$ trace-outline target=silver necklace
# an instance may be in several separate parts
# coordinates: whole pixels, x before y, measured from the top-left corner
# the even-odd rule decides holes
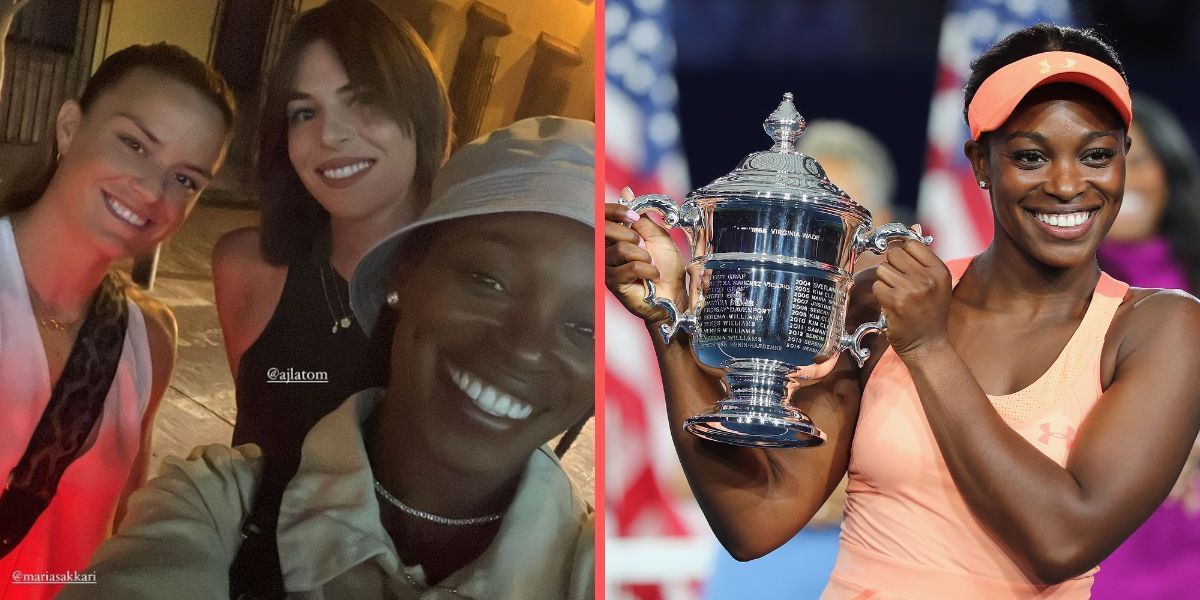
[[[320,264],[319,271],[322,285],[323,295],[330,313],[333,323],[331,331],[334,335],[342,329],[348,329],[351,324],[351,320],[341,298],[336,284],[333,286],[338,305],[338,309],[342,316],[339,318],[335,312],[329,299],[325,275],[325,264]]]
[[[498,513],[476,517],[464,518],[451,518],[433,514],[408,506],[387,491],[378,480],[374,480],[374,485],[376,492],[391,504],[403,512],[411,516],[434,523],[450,526],[465,526],[485,524],[498,521],[503,517],[503,513]]]

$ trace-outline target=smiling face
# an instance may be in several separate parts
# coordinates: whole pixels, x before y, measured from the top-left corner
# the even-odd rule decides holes
[[[408,127],[399,124],[384,112],[372,99],[370,90],[351,83],[333,47],[322,39],[308,45],[301,54],[293,81],[291,97],[286,106],[288,156],[301,181],[309,192],[333,218],[352,220],[382,218],[401,223],[411,221],[418,211],[409,198],[416,162],[416,145]]]
[[[593,407],[594,293],[591,232],[585,225],[552,214],[512,213],[463,218],[432,226],[417,264],[403,270],[396,288],[401,295],[392,349],[392,378],[388,397],[404,404],[389,414],[407,419],[406,423],[380,423],[383,431],[415,432],[416,442],[453,468],[468,472],[490,472],[522,466],[534,450],[581,419]]]
[[[1149,144],[1147,136],[1140,130],[1135,121],[1130,130],[1130,136],[1134,141],[1127,155],[1127,172],[1124,198],[1120,212],[1108,235],[1110,239],[1125,241],[1142,240],[1152,236],[1157,232],[1168,202],[1168,186],[1165,168]]]
[[[1120,207],[1125,180],[1126,137],[1121,120],[1112,107],[1095,93],[1077,85],[1048,85],[1030,92],[1001,128],[989,134],[984,143],[969,142],[966,150],[978,177],[990,182],[997,242],[1009,241],[1044,264],[1061,268],[1093,260],[1096,248],[1112,224]]]
[[[46,196],[76,218],[82,234],[106,255],[114,258],[148,252],[157,243],[179,228],[224,158],[227,129],[222,111],[193,87],[147,68],[136,68],[96,98],[85,115],[73,100],[63,105],[56,124],[56,136],[61,158]]]

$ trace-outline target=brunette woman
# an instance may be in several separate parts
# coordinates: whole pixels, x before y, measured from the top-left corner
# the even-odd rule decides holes
[[[167,307],[136,292],[111,270],[115,260],[143,253],[178,229],[223,161],[234,120],[233,97],[220,76],[178,47],[160,44],[127,48],[107,58],[89,80],[81,97],[63,104],[54,125],[56,163],[35,182],[4,197],[0,214],[0,465],[7,482],[0,503],[0,598],[50,598],[61,585],[22,581],[18,574],[61,574],[80,570],[122,516],[126,496],[146,479],[154,414],[169,381],[175,358],[176,323]]]
[[[263,208],[261,227],[230,232],[214,248],[213,273],[216,301],[228,356],[236,384],[237,414],[232,443],[254,443],[261,448],[268,462],[252,520],[256,525],[235,570],[252,580],[254,565],[273,563],[280,496],[300,463],[300,446],[311,427],[354,392],[385,383],[380,363],[386,358],[387,330],[375,344],[350,309],[347,279],[367,251],[387,235],[412,222],[428,202],[433,176],[448,154],[451,112],[442,81],[428,50],[409,24],[388,14],[371,0],[334,0],[304,14],[295,22],[270,78],[263,113],[258,170]],[[310,373],[322,380],[315,384],[286,384],[278,373]]]
[[[347,279],[367,251],[387,235],[412,222],[429,201],[431,183],[449,148],[450,110],[442,82],[429,51],[409,24],[388,14],[369,0],[334,0],[304,14],[295,22],[270,78],[263,113],[258,169],[263,210],[261,227],[234,231],[220,240],[214,250],[213,271],[216,300],[229,361],[236,382],[237,414],[232,443],[256,443],[269,456],[296,457],[307,430],[351,393],[382,383],[368,359],[368,334],[349,309]],[[322,372],[326,381],[319,385],[279,385],[277,372]]]

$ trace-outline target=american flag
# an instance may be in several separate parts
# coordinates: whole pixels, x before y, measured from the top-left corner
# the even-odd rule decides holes
[[[612,599],[687,599],[699,597],[699,584],[690,572],[698,561],[688,559],[686,548],[712,548],[711,534],[697,522],[694,503],[680,500],[674,490],[679,488],[678,464],[669,437],[668,422],[656,363],[645,326],[626,311],[610,293],[605,295],[605,459],[606,597]],[[680,198],[689,189],[685,163],[680,150],[679,125],[675,113],[677,90],[672,73],[674,45],[670,27],[670,7],[667,0],[608,0],[605,5],[605,182],[607,199],[616,200],[619,189],[629,185],[637,194],[664,193]],[[674,549],[685,550],[681,557]]]
[[[975,255],[986,247],[992,236],[992,216],[987,193],[979,188],[963,151],[963,144],[970,136],[962,115],[962,87],[969,73],[969,62],[995,43],[1016,30],[1041,21],[1070,24],[1070,0],[951,0],[941,30],[937,78],[929,116],[926,167],[918,195],[918,219],[935,240],[934,248],[943,259]]]

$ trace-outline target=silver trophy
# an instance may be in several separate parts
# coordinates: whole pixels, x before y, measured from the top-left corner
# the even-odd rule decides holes
[[[693,259],[688,269],[690,310],[682,315],[669,299],[656,297],[653,284],[647,281],[647,302],[664,309],[669,318],[660,328],[666,342],[681,328],[689,333],[695,358],[704,368],[721,373],[729,394],[709,412],[689,418],[684,428],[702,438],[746,447],[800,447],[821,445],[827,437],[805,414],[788,404],[788,392],[803,380],[820,378],[831,371],[841,351],[848,349],[861,367],[871,352],[861,343],[865,335],[887,329],[884,318],[860,325],[853,333],[845,333],[845,319],[855,259],[864,249],[882,254],[891,240],[914,239],[929,245],[933,238],[920,236],[898,222],[871,228],[871,214],[830,181],[817,161],[795,150],[795,142],[806,127],[788,92],[763,126],[775,142],[769,150],[748,155],[734,171],[687,195],[682,207],[669,197],[657,194],[640,195],[628,203],[632,211],[658,211],[668,226],[683,228],[690,242]]]

